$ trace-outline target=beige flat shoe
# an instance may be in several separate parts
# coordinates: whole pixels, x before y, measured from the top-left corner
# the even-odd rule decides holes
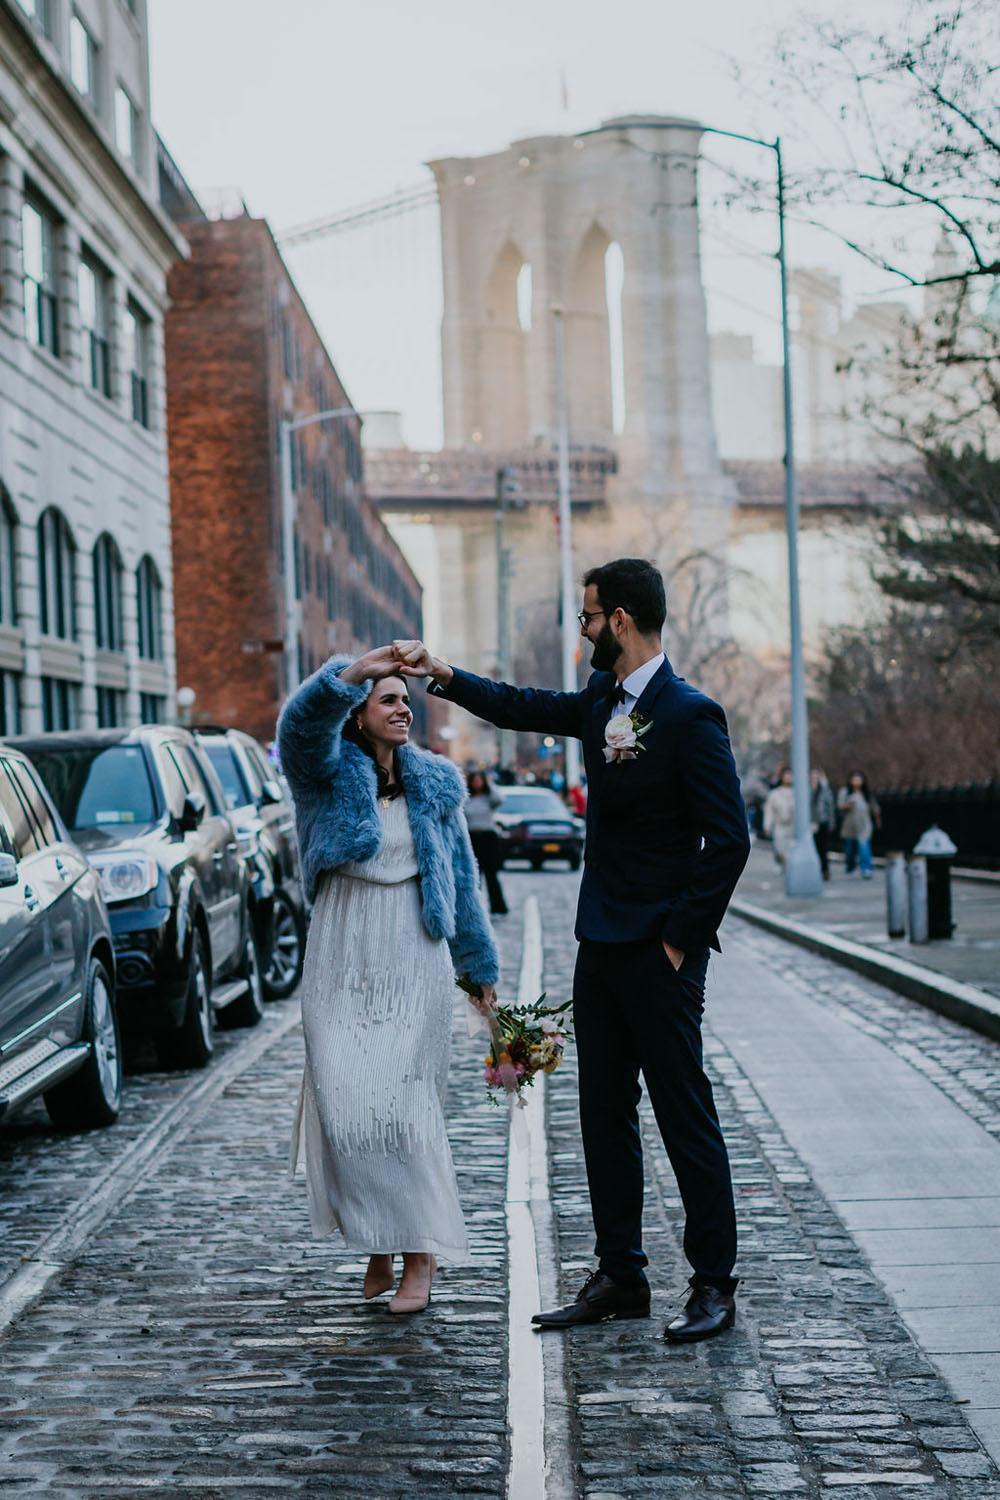
[[[392,1289],[395,1284],[395,1275],[393,1267],[394,1256],[373,1255],[370,1259],[368,1268],[365,1275],[363,1287],[364,1296],[366,1300],[371,1300]],[[387,1271],[381,1264],[376,1267],[376,1262],[380,1263],[386,1260],[389,1262]]]
[[[431,1255],[425,1281],[423,1277],[415,1290],[403,1289],[406,1278],[405,1257],[404,1258],[404,1281],[387,1306],[390,1313],[398,1315],[417,1313],[426,1309],[431,1299],[431,1286],[437,1266],[435,1257]]]

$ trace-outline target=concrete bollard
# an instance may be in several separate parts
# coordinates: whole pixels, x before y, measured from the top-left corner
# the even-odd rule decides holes
[[[932,825],[922,836],[914,848],[913,855],[925,858],[927,875],[926,907],[927,915],[927,940],[950,939],[955,925],[952,919],[950,879],[952,862],[958,851],[956,846],[947,833],[936,825]]]
[[[907,877],[905,855],[898,850],[886,854],[886,892],[888,937],[893,938],[900,938],[906,935]]]
[[[909,918],[909,938],[912,943],[923,943],[928,941],[927,876],[927,859],[921,855],[912,855],[907,864],[907,875]]]

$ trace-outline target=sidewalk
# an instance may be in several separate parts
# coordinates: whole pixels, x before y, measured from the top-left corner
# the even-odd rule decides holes
[[[871,880],[844,874],[842,862],[832,861],[832,876],[818,899],[789,898],[784,891],[784,879],[768,844],[755,845],[731,907],[732,912],[861,971],[996,1038],[1000,1033],[1000,883],[952,877],[952,902],[955,931],[950,940],[917,944],[887,936],[885,872],[877,867]]]

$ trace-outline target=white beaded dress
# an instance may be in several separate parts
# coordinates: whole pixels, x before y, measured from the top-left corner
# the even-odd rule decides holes
[[[453,1263],[467,1259],[468,1245],[444,1116],[455,986],[447,942],[430,938],[423,924],[417,862],[405,796],[378,800],[383,834],[378,852],[367,861],[347,863],[322,876],[311,918],[301,988],[301,1005],[306,1054],[302,1089],[292,1138],[291,1169],[304,1159],[311,1226],[317,1238],[339,1228],[349,1248],[365,1253],[428,1252]]]

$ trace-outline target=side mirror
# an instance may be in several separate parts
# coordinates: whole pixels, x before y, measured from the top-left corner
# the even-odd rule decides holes
[[[205,815],[205,802],[203,796],[197,792],[188,792],[185,797],[179,821],[180,826],[183,831],[193,830],[199,826]]]
[[[261,801],[261,805],[273,805],[280,804],[283,800],[283,794],[280,786],[274,779],[270,779],[263,782]]]
[[[18,880],[17,862],[13,855],[5,852],[0,852],[0,888],[16,885]]]

